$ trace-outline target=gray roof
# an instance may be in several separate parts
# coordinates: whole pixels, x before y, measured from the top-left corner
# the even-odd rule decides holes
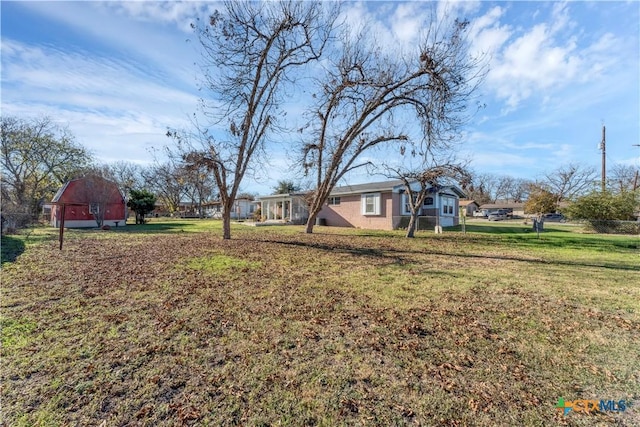
[[[390,192],[396,187],[403,185],[403,180],[397,179],[378,182],[340,186],[336,187],[331,191],[330,196],[336,196],[377,192]],[[296,193],[289,193],[264,196],[260,196],[259,200],[268,199],[285,198],[290,197],[303,196],[307,193],[301,192]],[[455,186],[446,186],[441,188],[445,193],[447,189],[460,197],[464,197],[464,193]]]
[[[393,180],[387,181],[361,184],[340,186],[333,189],[330,194],[334,196],[345,194],[356,194],[369,192],[386,191],[391,191],[395,187],[403,184],[403,180]]]
[[[516,209],[525,207],[523,202],[504,202],[502,203],[484,204],[479,207],[482,209],[495,209],[508,208],[512,208]]]

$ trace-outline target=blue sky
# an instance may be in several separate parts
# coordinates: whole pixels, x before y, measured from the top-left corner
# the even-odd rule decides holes
[[[631,145],[640,143],[640,2],[509,2],[463,1],[437,3],[437,8],[471,21],[472,51],[486,53],[491,68],[477,95],[486,106],[466,128],[459,149],[459,156],[469,158],[477,171],[532,179],[570,162],[600,167],[600,152],[598,148],[603,123],[607,128],[607,165],[619,163],[640,165],[640,149]],[[198,57],[189,25],[196,17],[204,17],[220,5],[212,2],[56,2],[1,2],[1,100],[2,114],[23,117],[49,116],[67,127],[102,162],[124,160],[145,163],[151,159],[150,150],[171,143],[165,135],[167,127],[186,127],[189,116],[196,111],[197,95]],[[348,22],[368,25],[388,46],[412,46],[433,3],[413,2],[347,2],[343,11]],[[291,162],[280,144],[259,178],[245,180],[241,190],[261,194],[269,193],[279,179],[293,179]],[[373,179],[362,174],[351,175],[348,183],[354,184]],[[288,111],[298,111],[297,105],[289,105]]]

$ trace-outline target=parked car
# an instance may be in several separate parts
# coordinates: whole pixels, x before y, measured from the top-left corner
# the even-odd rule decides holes
[[[503,209],[499,209],[499,210],[493,212],[489,214],[488,219],[490,221],[506,220],[508,215],[507,211]]]
[[[542,220],[548,222],[566,222],[566,218],[561,214],[557,213],[547,213],[542,216]]]
[[[473,214],[474,217],[486,217],[488,216],[488,212],[485,210],[476,210],[478,211],[474,211]]]

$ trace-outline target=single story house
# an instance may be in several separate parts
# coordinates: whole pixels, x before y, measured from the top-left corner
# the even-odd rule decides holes
[[[506,210],[512,213],[513,217],[524,217],[524,202],[498,202],[491,204],[485,204],[481,205],[479,209],[490,213],[497,210],[502,209]]]
[[[460,214],[464,214],[466,216],[473,216],[474,212],[478,211],[480,207],[478,203],[476,201],[467,199],[460,199],[459,202],[459,208]]]
[[[117,226],[125,226],[127,211],[125,198],[123,194],[115,183],[98,176],[87,176],[71,180],[61,187],[52,199],[50,224],[55,227],[59,227],[62,219],[62,214],[64,210],[64,226],[70,228],[98,227],[98,219],[102,219],[102,225]]]
[[[231,219],[247,219],[252,218],[255,212],[260,205],[260,204],[255,201],[251,198],[245,197],[235,198],[233,209],[230,215]],[[205,205],[205,216],[212,218],[222,218],[222,214],[223,210],[221,201],[214,201]]]
[[[335,187],[331,193],[325,205],[318,215],[319,223],[331,226],[336,226],[386,230],[405,228],[408,224],[410,212],[405,186],[401,180],[394,180],[381,182]],[[419,213],[418,228],[425,229],[437,225],[445,227],[459,225],[459,198],[464,196],[463,191],[454,186],[430,187]],[[419,191],[419,185],[416,181],[412,186],[412,191]]]
[[[387,230],[403,228],[408,225],[410,213],[406,191],[401,180],[388,181],[335,187],[317,217],[318,224],[332,226]],[[435,225],[450,226],[459,224],[459,198],[465,194],[455,186],[444,186],[439,188],[431,187],[419,212],[419,228],[431,227]],[[277,220],[300,224],[305,223],[309,215],[304,192],[264,196],[260,197],[262,217],[266,221]],[[413,191],[417,191],[419,186],[416,182],[412,187]]]

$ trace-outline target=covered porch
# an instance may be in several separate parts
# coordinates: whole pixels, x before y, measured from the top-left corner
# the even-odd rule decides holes
[[[261,214],[263,221],[279,221],[297,224],[304,224],[308,218],[308,210],[306,202],[301,194],[279,194],[260,197],[260,202]]]

